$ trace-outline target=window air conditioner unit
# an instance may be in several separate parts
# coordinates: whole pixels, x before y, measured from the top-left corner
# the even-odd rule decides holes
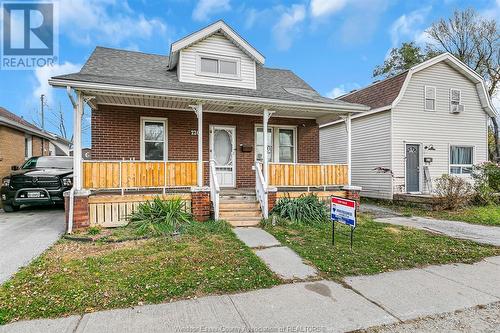
[[[452,105],[451,108],[451,113],[456,114],[458,114],[464,111],[464,106],[462,105]]]

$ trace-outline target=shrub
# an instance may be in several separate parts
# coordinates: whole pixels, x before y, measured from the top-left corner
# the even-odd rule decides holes
[[[500,200],[498,193],[500,193],[500,164],[492,162],[486,162],[474,166],[473,171],[473,177],[475,181],[476,197],[477,201],[482,204],[498,204]]]
[[[87,233],[90,235],[97,235],[101,233],[101,228],[98,226],[93,226],[88,228]]]
[[[439,208],[444,209],[455,210],[468,204],[471,200],[473,198],[474,192],[472,185],[465,179],[461,177],[448,175],[444,175],[436,180],[435,190],[439,203]]]
[[[130,227],[134,228],[139,235],[147,235],[156,236],[165,235],[169,236],[180,233],[183,228],[194,222],[192,215],[186,211],[186,203],[179,198],[164,201],[159,198],[155,198],[152,202],[146,202],[139,205],[135,212],[132,213],[129,217],[130,223]]]
[[[318,199],[317,195],[312,194],[308,195],[302,195],[297,198],[284,197],[279,200],[271,211],[271,214],[275,215],[280,219],[286,219],[295,222],[299,222],[307,224],[321,223],[327,221],[329,217],[328,208],[326,204]]]

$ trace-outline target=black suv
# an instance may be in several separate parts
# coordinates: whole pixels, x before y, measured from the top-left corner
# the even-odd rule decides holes
[[[5,212],[11,212],[19,210],[21,205],[55,204],[64,202],[63,196],[63,192],[70,189],[73,183],[73,157],[47,156],[29,158],[20,168],[15,166],[11,168],[13,171],[10,176],[3,178],[0,193],[3,208]]]

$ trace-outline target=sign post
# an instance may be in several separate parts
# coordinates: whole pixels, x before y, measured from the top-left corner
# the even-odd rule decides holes
[[[356,201],[339,197],[332,196],[330,206],[332,225],[332,245],[336,244],[335,243],[335,222],[341,223],[350,227],[350,247],[352,251],[353,239],[353,233],[356,226],[357,220],[356,209],[357,205]]]

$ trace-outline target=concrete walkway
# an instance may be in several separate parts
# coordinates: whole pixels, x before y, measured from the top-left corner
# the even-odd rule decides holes
[[[472,265],[455,264],[392,272],[369,276],[352,277],[345,279],[345,286],[329,281],[302,282],[231,295],[213,296],[177,302],[98,312],[83,315],[57,319],[26,321],[0,326],[0,333],[29,332],[75,332],[82,333],[105,332],[232,332],[292,332],[342,332],[401,322],[427,316],[500,302],[500,257],[492,257]]]
[[[445,235],[456,238],[470,240],[479,243],[500,246],[500,227],[477,225],[463,222],[443,220],[439,220],[430,218],[418,217],[405,217],[397,216],[399,217],[377,218],[376,221],[378,222],[398,225],[416,228]]]
[[[470,240],[479,243],[491,245],[500,246],[500,227],[479,225],[480,224],[473,224],[457,221],[441,220],[432,218],[415,216],[411,217],[405,217],[389,208],[372,204],[363,204],[361,207],[362,212],[371,213],[377,222],[392,224],[416,228],[456,238]]]
[[[256,255],[260,257],[268,266],[272,271],[285,280],[303,280],[313,278],[318,275],[316,269],[304,263],[301,257],[289,248],[285,246],[281,246],[280,242],[273,236],[267,232],[259,228],[253,227],[241,227],[233,229],[238,238],[255,251]]]

